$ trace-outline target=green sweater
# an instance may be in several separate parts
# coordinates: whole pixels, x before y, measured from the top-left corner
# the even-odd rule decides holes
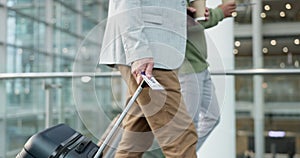
[[[205,36],[204,31],[207,27],[208,28],[212,27],[218,24],[218,22],[223,20],[224,19],[224,15],[221,9],[219,8],[214,8],[216,9],[212,9],[208,10],[210,11],[209,19],[206,21],[201,22],[201,24],[197,23],[188,26],[187,31],[187,41],[185,59],[180,71],[182,73],[198,73],[208,68],[209,65],[207,61],[207,49]]]

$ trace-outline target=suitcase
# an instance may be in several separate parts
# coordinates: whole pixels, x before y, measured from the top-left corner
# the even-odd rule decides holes
[[[17,156],[16,158],[57,158],[61,157],[68,158],[74,158],[78,157],[85,158],[93,158],[99,147],[91,141],[91,140],[64,124],[60,124],[55,126],[48,128],[34,135],[27,141],[22,150]]]
[[[59,124],[55,126],[46,129],[32,136],[25,144],[21,152],[19,152],[16,158],[102,158],[103,151],[117,130],[118,127],[142,90],[147,84],[144,80],[139,86],[123,111],[120,115],[100,146],[98,146],[89,139],[73,129],[68,126],[64,124]]]

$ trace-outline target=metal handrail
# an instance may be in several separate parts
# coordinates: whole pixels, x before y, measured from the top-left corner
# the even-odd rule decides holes
[[[120,74],[117,70],[113,72],[81,72],[83,73],[77,72],[44,72],[38,73],[40,72],[30,73],[0,73],[0,78],[1,80],[6,79],[29,78],[68,78],[89,76],[92,77],[116,77],[120,76]],[[300,69],[244,69],[240,70],[235,70],[215,71],[211,71],[211,75],[293,75],[300,74]]]
[[[93,77],[115,77],[120,76],[120,73],[118,72],[101,72],[97,73],[93,72],[85,72],[81,73],[77,72],[40,72],[42,73],[37,72],[35,73],[0,73],[0,79],[8,79],[27,78],[72,78],[88,76]]]
[[[300,74],[300,69],[242,69],[240,70],[234,70],[216,71],[212,71],[211,74],[214,75],[291,75]]]

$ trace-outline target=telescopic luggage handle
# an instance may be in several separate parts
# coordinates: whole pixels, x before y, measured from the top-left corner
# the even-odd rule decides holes
[[[122,112],[119,117],[116,121],[116,122],[113,126],[111,130],[108,134],[99,148],[97,152],[94,157],[95,158],[100,158],[102,157],[102,153],[104,149],[111,139],[124,118],[135,101],[141,92],[143,88],[147,86],[148,85],[145,80],[143,80],[127,104],[125,108]]]

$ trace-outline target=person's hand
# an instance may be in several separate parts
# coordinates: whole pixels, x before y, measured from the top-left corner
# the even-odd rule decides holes
[[[209,8],[206,7],[205,12],[205,21],[207,21],[208,20],[210,15]]]
[[[145,74],[148,78],[152,77],[152,72],[154,64],[153,58],[142,58],[144,59],[140,59],[133,62],[131,68],[131,72],[135,78],[138,84],[140,84],[143,79],[141,75],[142,73],[146,73]]]
[[[194,18],[194,14],[196,11],[196,9],[192,7],[187,7],[187,14],[193,18]]]
[[[193,18],[195,18],[194,15],[195,11],[196,13],[196,8],[192,7],[187,7],[187,14]],[[205,16],[204,14],[205,18],[205,21],[209,19],[209,8],[206,8],[205,11]]]
[[[232,17],[232,13],[236,11],[236,6],[235,2],[227,2],[225,3],[224,3],[218,6],[223,12],[225,18],[228,17]]]

